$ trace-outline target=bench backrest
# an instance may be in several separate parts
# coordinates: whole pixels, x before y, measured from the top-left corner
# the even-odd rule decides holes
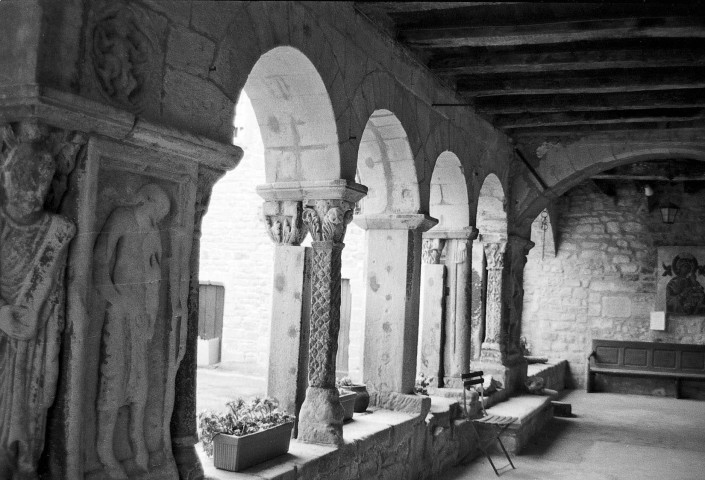
[[[621,369],[689,373],[705,373],[705,345],[681,344],[672,344],[653,342],[619,341],[613,340],[592,340],[592,361],[596,367]]]

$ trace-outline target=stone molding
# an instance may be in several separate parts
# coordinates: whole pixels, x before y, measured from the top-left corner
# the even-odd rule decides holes
[[[302,218],[303,208],[301,202],[287,201],[282,201],[278,202],[265,202],[263,206],[263,217],[266,227],[266,231],[274,243],[278,245],[288,245],[299,246],[306,236],[307,230]]]
[[[469,226],[459,230],[436,230],[435,228],[423,233],[423,239],[461,239],[476,240],[479,235],[479,230],[473,226]]]
[[[416,230],[425,232],[431,229],[438,224],[438,220],[426,214],[415,214],[385,214],[363,215],[356,216],[354,221],[356,225],[365,230]]]
[[[225,144],[197,135],[147,121],[134,114],[76,95],[49,88],[29,84],[9,87],[0,87],[0,121],[6,123],[29,119],[35,119],[58,128],[88,132],[101,135],[136,146],[180,156],[222,171],[231,170],[237,166],[243,155],[243,150],[239,146]]]
[[[325,180],[290,182],[279,182],[263,184],[256,187],[257,193],[266,201],[296,201],[307,200],[311,201],[320,200],[330,200],[337,199],[355,203],[362,199],[367,194],[368,190],[366,186],[343,179],[336,179],[332,180]]]

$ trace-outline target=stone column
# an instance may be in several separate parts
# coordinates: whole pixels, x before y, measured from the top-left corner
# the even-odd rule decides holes
[[[503,288],[504,258],[507,244],[505,240],[483,244],[486,260],[487,278],[485,328],[485,337],[482,344],[481,361],[486,362],[502,363],[505,348],[502,323],[503,313]]]
[[[298,417],[307,385],[307,377],[310,295],[310,249],[300,245],[307,233],[302,217],[302,203],[298,201],[266,201],[263,206],[264,223],[271,239],[276,244],[274,254],[272,308],[270,336],[270,351],[268,371],[267,395],[278,400],[280,408]],[[298,433],[298,424],[294,436]]]
[[[341,270],[341,255],[346,228],[353,216],[354,203],[365,194],[346,187],[331,199],[310,199],[305,204],[303,219],[312,237],[312,266],[311,321],[308,372],[309,383],[299,417],[299,439],[304,442],[334,445],[341,445],[343,441],[342,434],[343,411],[335,384],[335,366],[340,318]]]
[[[524,270],[527,260],[527,256],[529,252],[535,245],[532,241],[516,235],[510,235],[508,243],[509,273],[508,279],[509,283],[508,287],[510,295],[508,304],[509,308],[508,349],[508,362],[511,364],[524,362],[523,355],[520,345],[524,290],[523,286],[524,276]]]
[[[194,446],[198,443],[196,398],[197,390],[197,360],[199,297],[199,268],[200,246],[202,220],[207,210],[210,200],[213,186],[227,172],[202,166],[198,170],[198,176],[193,237],[189,261],[190,271],[188,302],[188,317],[185,352],[176,374],[174,407],[170,425],[172,449],[180,480],[194,480],[203,478],[205,474]]]
[[[446,285],[447,289],[446,303],[444,319],[445,345],[443,346],[444,364],[443,370],[444,374],[443,387],[462,388],[461,374],[469,372],[470,364],[471,322],[471,276],[472,242],[477,236],[477,229],[469,227],[460,231],[442,232],[446,239],[446,247],[445,264],[447,271]]]
[[[425,214],[398,214],[394,215],[370,215],[360,218],[356,223],[366,231],[367,257],[365,268],[366,294],[365,317],[365,332],[363,362],[363,379],[373,392],[394,392],[406,394],[413,393],[415,380],[419,314],[419,299],[422,233],[435,225],[437,221]]]
[[[445,244],[445,240],[440,238],[424,238],[422,246],[422,260],[420,288],[420,307],[419,345],[417,359],[417,371],[434,380],[429,384],[434,387],[439,387],[439,381],[442,377],[441,364],[442,340],[442,323],[444,308],[443,302],[445,297],[445,266],[440,263],[441,254]],[[426,232],[424,236],[428,235],[432,232]]]

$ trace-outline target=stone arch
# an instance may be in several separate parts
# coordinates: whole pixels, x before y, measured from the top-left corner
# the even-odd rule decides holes
[[[360,182],[368,187],[368,195],[363,201],[362,213],[366,215],[379,214],[418,213],[420,206],[419,188],[413,156],[405,129],[395,114],[385,109],[379,109],[374,111],[368,120],[360,142],[357,168]]]
[[[631,163],[655,160],[666,160],[670,158],[687,158],[700,161],[705,161],[705,148],[696,146],[677,146],[670,144],[649,145],[638,148],[615,153],[611,146],[599,145],[588,147],[584,146],[563,148],[550,152],[546,155],[545,162],[539,172],[549,183],[549,187],[542,193],[535,190],[528,194],[522,203],[526,207],[517,215],[515,223],[517,230],[527,230],[531,228],[531,224],[541,211],[549,205],[551,201],[592,176],[606,170]],[[563,169],[560,174],[556,174],[550,179],[545,177],[545,171],[557,171],[550,166],[562,163],[570,164],[569,158],[576,159],[573,163],[577,163],[578,158],[587,158],[591,160],[582,168]]]
[[[339,178],[340,160],[336,122],[328,92],[316,68],[305,55],[293,47],[284,46],[274,48],[261,56],[254,66],[243,89],[249,96],[257,118],[265,148],[265,170],[267,183],[280,182],[326,180]]]
[[[479,230],[479,234],[485,239],[491,238],[496,241],[499,240],[506,240],[508,225],[506,209],[506,200],[503,186],[500,180],[493,172],[486,176],[480,189],[477,204],[476,222],[475,226]]]
[[[450,151],[443,151],[436,161],[430,184],[430,196],[429,205],[430,215],[440,221],[433,230],[461,230],[469,225],[469,207],[467,186],[465,180],[464,169],[458,157]]]
[[[428,186],[430,175],[430,169],[426,159],[436,157],[429,156],[423,140],[430,128],[429,123],[445,121],[437,113],[421,102],[407,90],[401,87],[396,79],[386,72],[373,71],[363,77],[352,94],[347,115],[350,119],[350,140],[356,142],[357,150],[355,157],[356,164],[352,164],[354,173],[359,175],[361,158],[360,151],[364,148],[362,144],[371,117],[381,110],[392,112],[403,129],[409,149],[409,156],[419,190],[419,211],[428,212]],[[344,173],[350,168],[351,164],[344,158],[341,167]],[[341,142],[341,153],[351,142]],[[421,109],[428,109],[422,116]]]

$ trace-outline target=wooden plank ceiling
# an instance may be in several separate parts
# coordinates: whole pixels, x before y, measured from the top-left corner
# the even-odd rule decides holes
[[[356,2],[356,8],[383,28],[458,92],[476,111],[516,140],[583,135],[594,132],[705,127],[705,8],[701,1],[674,3],[522,3],[470,2]]]

